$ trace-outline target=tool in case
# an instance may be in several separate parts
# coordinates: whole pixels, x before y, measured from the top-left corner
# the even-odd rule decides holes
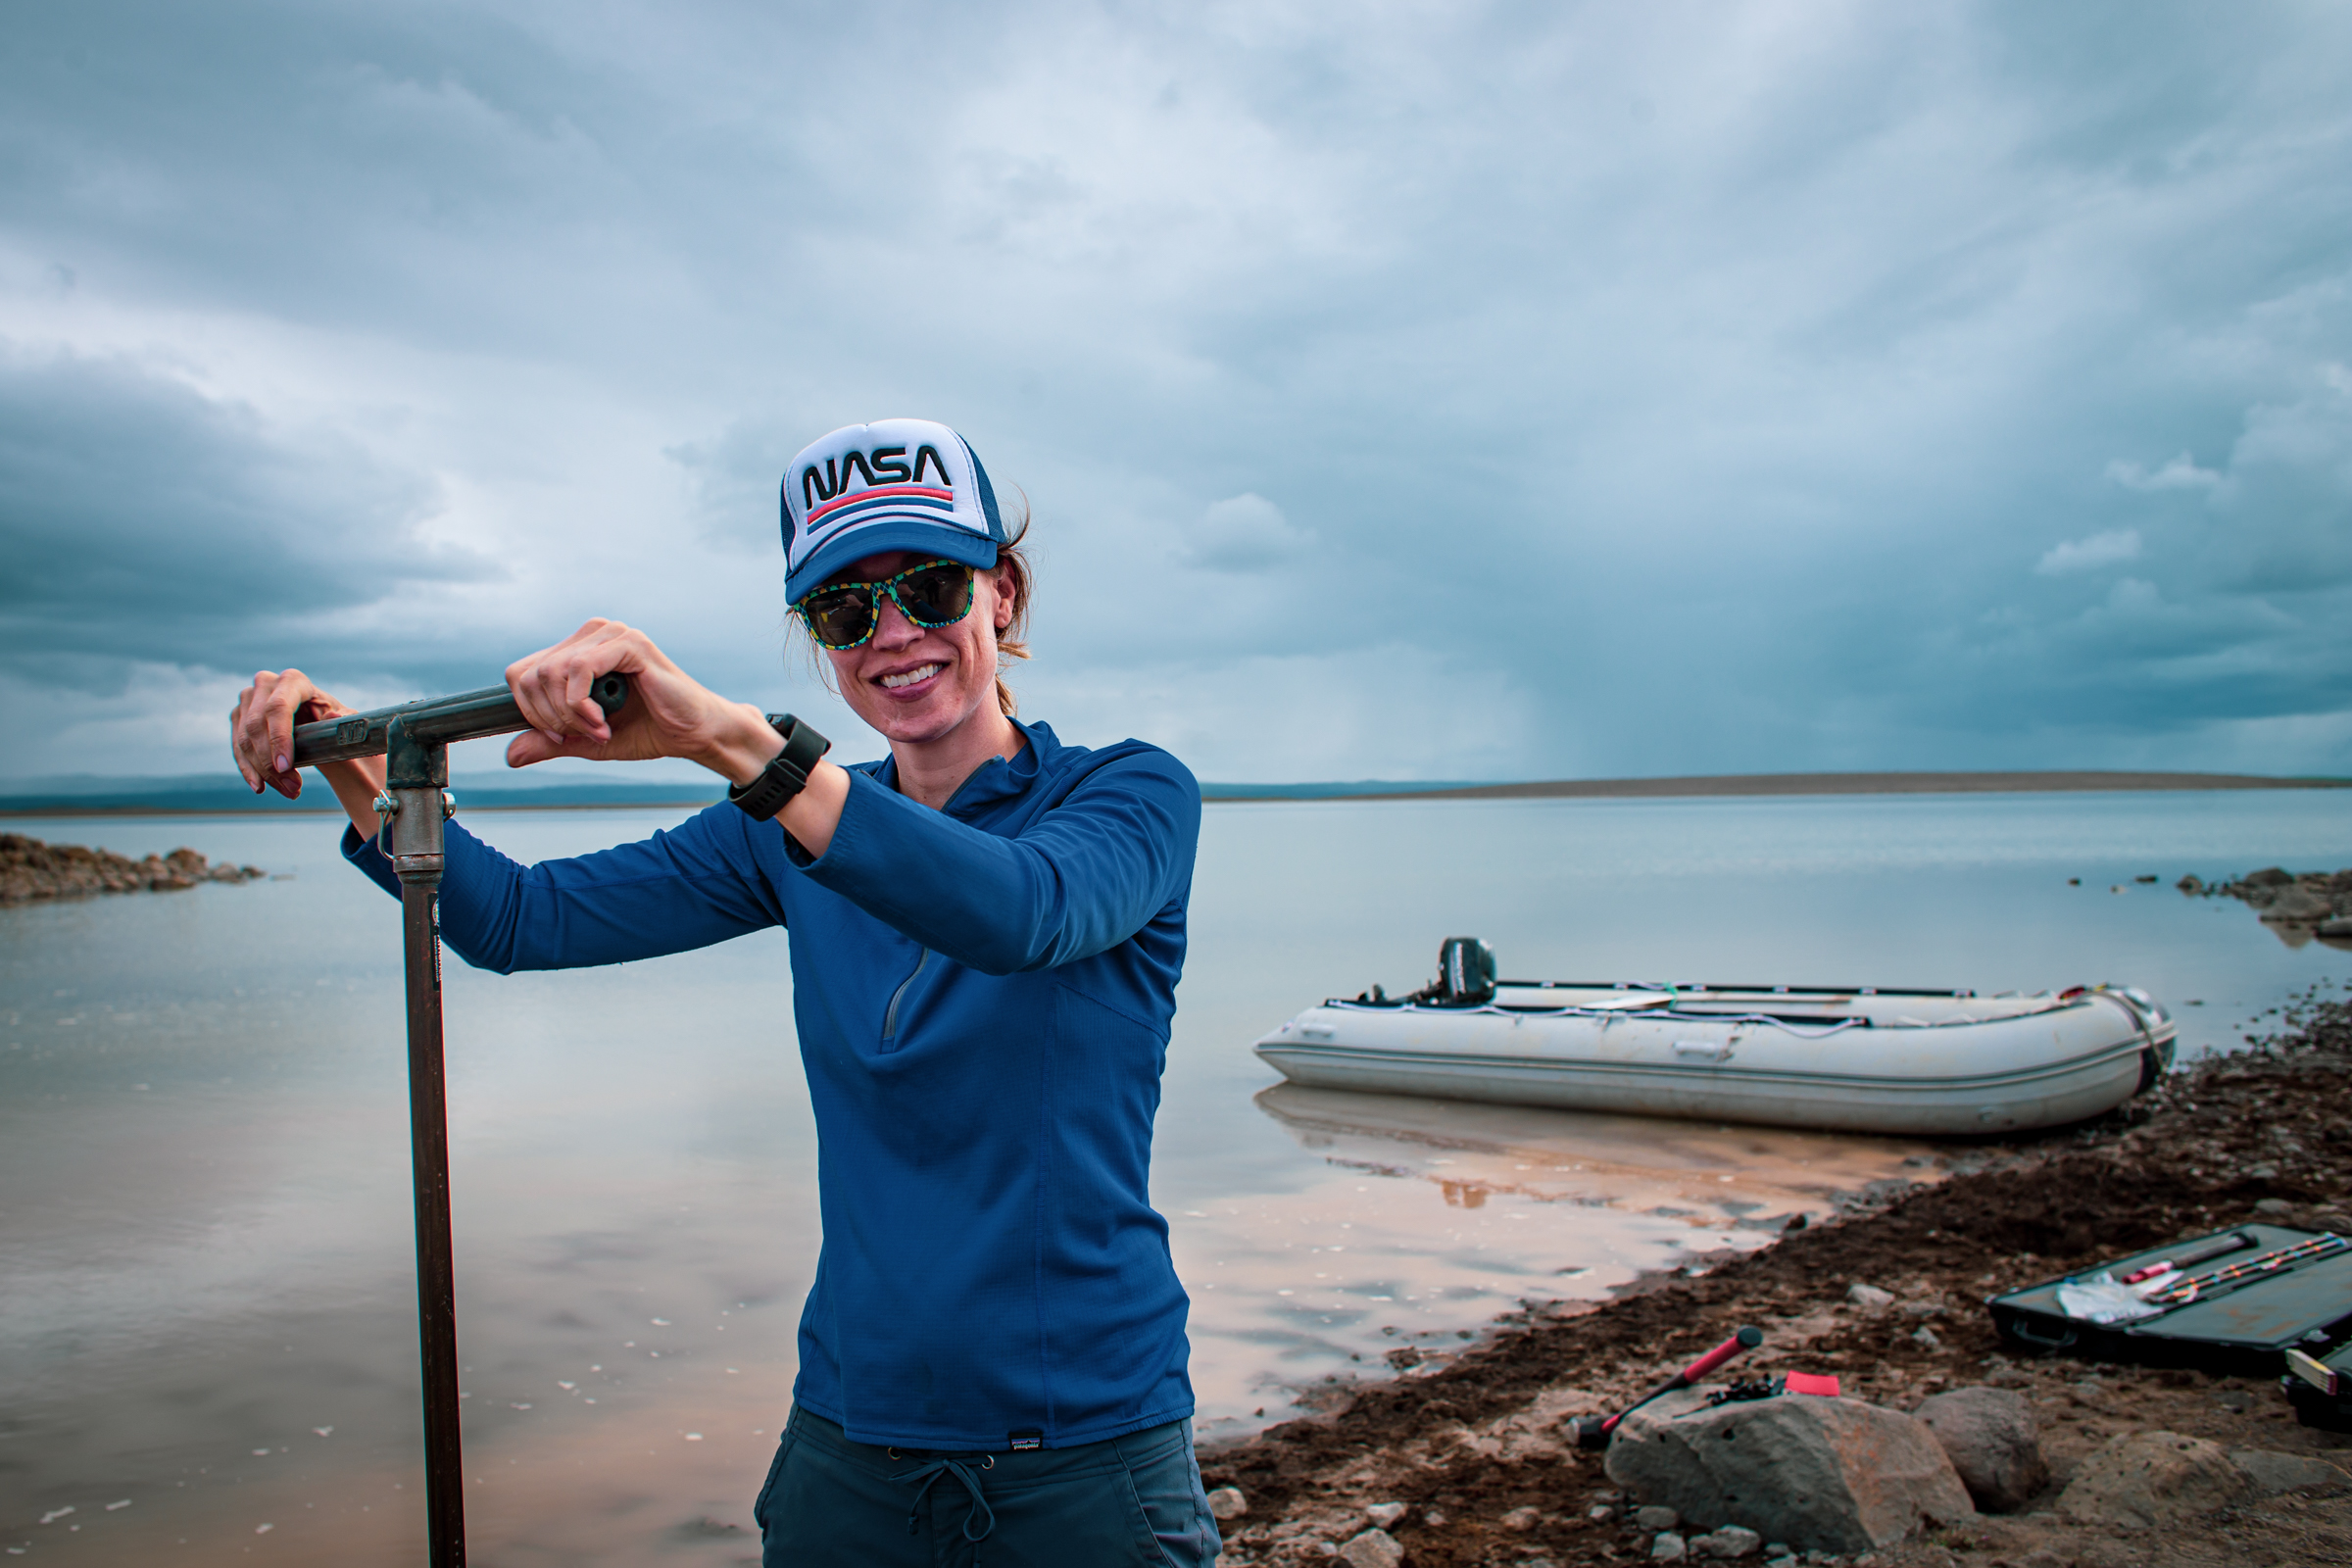
[[[2124,1256],[2096,1271],[2050,1280],[1987,1299],[1998,1334],[2017,1348],[2103,1361],[2196,1368],[2219,1375],[2273,1376],[2287,1370],[2289,1349],[2311,1359],[2344,1347],[2345,1400],[2352,1402],[2352,1238],[2263,1224],[2250,1224]]]

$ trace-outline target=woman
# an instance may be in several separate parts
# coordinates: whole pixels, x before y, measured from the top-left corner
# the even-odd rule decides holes
[[[637,960],[781,924],[789,930],[796,1025],[818,1126],[823,1247],[800,1329],[794,1409],[756,1509],[768,1565],[1210,1564],[1219,1548],[1192,1453],[1184,1298],[1147,1190],[1151,1131],[1181,963],[1200,804],[1193,775],[1166,753],[1135,741],[1092,752],[1014,719],[999,660],[1019,653],[1030,577],[975,455],[955,431],[925,420],[890,420],[839,429],[802,452],[784,477],[787,596],[854,710],[890,742],[883,761],[837,767],[808,726],[717,697],[680,670],[641,631],[601,619],[509,667],[507,680],[533,727],[511,743],[508,760],[688,758],[728,778],[729,801],[643,843],[523,868],[451,823],[441,897],[444,939],[471,963],[502,972]],[[235,750],[249,785],[294,795],[292,724],[349,711],[296,670],[258,673],[235,716]],[[398,884],[374,841],[381,761],[321,768],[352,819],[344,854],[389,890]],[[633,695],[611,725],[586,693],[594,677],[616,669]]]

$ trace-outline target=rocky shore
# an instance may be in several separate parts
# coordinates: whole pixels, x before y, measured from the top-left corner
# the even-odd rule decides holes
[[[1349,1564],[1351,1568],[1545,1568],[1688,1559],[2032,1568],[2352,1563],[2352,1438],[2299,1426],[2277,1382],[2025,1355],[1996,1338],[1983,1298],[2146,1247],[2250,1220],[2352,1233],[2352,1005],[2309,997],[2289,1011],[2286,1031],[2247,1054],[2203,1062],[2098,1125],[2039,1139],[1966,1149],[1959,1173],[1743,1254],[1716,1255],[1640,1282],[1606,1303],[1532,1310],[1502,1321],[1479,1348],[1440,1367],[1354,1389],[1331,1409],[1200,1455],[1227,1539],[1226,1565]],[[1762,1327],[1766,1344],[1723,1374],[1754,1377],[1793,1371],[1838,1375],[1844,1398],[1802,1402],[1854,1407],[1851,1425],[1929,1431],[1958,1459],[1973,1429],[1983,1453],[1961,1496],[1932,1443],[1920,1464],[1886,1465],[1877,1507],[1910,1511],[1900,1537],[1794,1553],[1756,1531],[1686,1525],[1652,1474],[1576,1447],[1575,1419],[1620,1409],[1742,1323]],[[1891,1454],[1920,1440],[1861,1434],[1846,1451]],[[1759,1412],[1798,1402],[1785,1396],[1722,1410]]]
[[[2257,910],[2265,923],[2287,928],[2301,928],[2321,938],[2335,941],[2352,940],[2352,869],[2292,873],[2280,867],[2268,867],[2234,879],[2209,884],[2192,875],[2182,877],[2177,885],[2181,892],[2192,897],[2234,897]]]
[[[186,889],[207,881],[239,883],[267,875],[260,867],[212,862],[192,849],[178,848],[167,856],[151,855],[139,860],[100,849],[49,844],[18,834],[0,834],[0,903],[115,893]]]

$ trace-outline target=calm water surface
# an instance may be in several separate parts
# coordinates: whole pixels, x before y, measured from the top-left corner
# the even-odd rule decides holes
[[[2352,976],[2352,954],[2283,944],[2240,906],[2172,893],[2179,874],[2352,865],[2352,797],[2254,793],[1777,801],[1233,805],[1208,809],[1157,1147],[1155,1189],[1189,1289],[1203,1433],[1257,1426],[1404,1346],[1435,1355],[1520,1300],[1596,1296],[1689,1248],[1760,1245],[1773,1221],[1875,1178],[1923,1175],[1921,1145],[1277,1088],[1248,1042],[1314,1000],[1424,979],[1444,935],[1485,935],[1512,977],[2028,988],[2105,980],[2142,984],[2176,1008],[2185,1051],[2227,1047],[2292,991]],[[138,854],[185,845],[280,873],[273,881],[0,911],[0,1548],[62,1562],[416,1562],[422,1536],[396,905],[342,865],[324,822],[278,817],[27,823],[37,836]],[[754,1555],[748,1511],[788,1405],[797,1313],[816,1252],[813,1134],[792,1034],[784,938],[776,932],[647,965],[502,979],[452,966],[447,998],[470,1522],[480,1563],[721,1563]],[[482,813],[473,826],[526,860],[639,837],[676,813]]]

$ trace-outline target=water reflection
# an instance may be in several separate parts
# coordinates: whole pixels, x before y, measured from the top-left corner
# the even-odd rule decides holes
[[[1826,1214],[1838,1195],[1881,1181],[1936,1179],[1937,1151],[1916,1142],[1679,1122],[1309,1088],[1284,1083],[1258,1092],[1252,1103],[1322,1168],[1319,1175],[1280,1202],[1237,1197],[1185,1214],[1176,1231],[1179,1268],[1195,1290],[1195,1377],[1204,1433],[1223,1435],[1285,1416],[1330,1387],[1393,1367],[1438,1363],[1459,1351],[1477,1324],[1517,1307],[1594,1298],[1688,1250],[1761,1247],[1796,1218]]]

